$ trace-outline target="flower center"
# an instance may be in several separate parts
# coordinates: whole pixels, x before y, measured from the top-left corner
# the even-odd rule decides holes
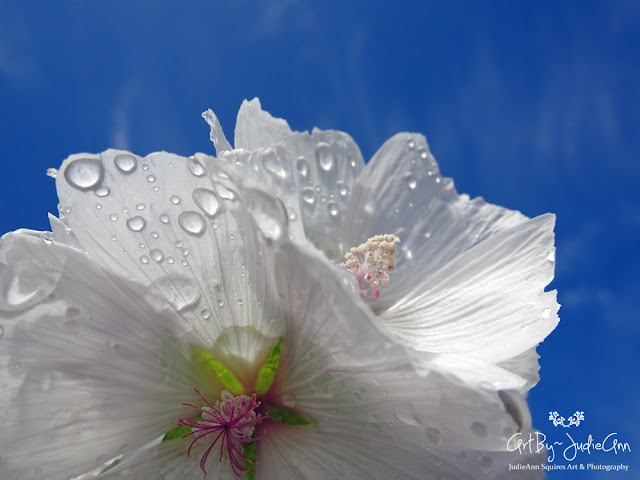
[[[222,392],[221,399],[213,405],[207,401],[200,391],[194,389],[206,405],[202,407],[189,404],[184,404],[201,411],[201,418],[181,418],[178,424],[192,429],[186,436],[191,435],[195,436],[188,450],[188,456],[194,444],[201,439],[212,442],[200,461],[201,468],[206,475],[205,464],[210,453],[217,444],[220,449],[219,462],[227,454],[234,474],[238,476],[249,469],[242,464],[246,462],[256,463],[244,455],[244,444],[258,440],[262,435],[254,436],[256,428],[267,416],[255,413],[260,404],[256,399],[255,393],[251,397],[244,395],[235,396],[227,391]]]
[[[365,299],[370,291],[375,299],[381,299],[380,287],[389,283],[389,274],[396,271],[396,259],[398,252],[395,244],[401,240],[391,233],[385,235],[377,235],[368,239],[365,243],[353,248],[345,256],[345,262],[337,265],[353,274],[358,282],[361,297]]]

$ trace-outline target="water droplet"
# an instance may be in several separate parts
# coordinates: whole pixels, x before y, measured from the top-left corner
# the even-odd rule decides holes
[[[54,234],[51,232],[43,232],[40,234],[40,238],[47,244],[51,244],[53,242],[54,238]]]
[[[428,158],[428,152],[426,150],[422,149],[419,153],[419,156],[424,160]]]
[[[314,203],[315,201],[315,193],[313,189],[311,188],[306,188],[302,190],[302,197],[303,201],[310,205]]]
[[[167,257],[167,259],[166,259],[168,264],[173,264],[175,261],[173,257]]]
[[[199,188],[194,191],[192,197],[195,204],[209,217],[214,217],[220,210],[220,204],[215,193],[210,190]]]
[[[330,202],[327,206],[329,207],[328,208],[330,215],[335,216],[337,216],[339,212],[339,208],[337,204],[333,202]]]
[[[110,190],[108,187],[104,186],[99,186],[95,191],[96,196],[100,197],[104,197],[109,195],[110,194]]]
[[[158,232],[154,231],[152,232],[151,233],[151,237],[158,240],[159,236]]]
[[[179,197],[174,195],[170,197],[170,201],[175,205],[181,204],[180,203],[181,201]]]
[[[476,435],[482,438],[486,438],[488,434],[488,431],[486,425],[482,423],[478,422],[473,422],[471,426],[471,431]]]
[[[200,313],[203,318],[203,319],[208,320],[210,317],[210,313],[207,309],[203,309]]]
[[[166,214],[161,214],[159,217],[160,221],[164,224],[168,224],[170,221],[170,219],[168,215]]]
[[[224,302],[222,300],[218,300],[217,304],[219,308],[225,307],[224,306]]]
[[[206,173],[204,167],[200,162],[199,160],[192,157],[191,157],[187,159],[187,165],[189,170],[194,176],[199,177],[203,176]]]
[[[327,172],[333,168],[334,164],[334,157],[329,145],[325,143],[319,143],[316,148],[315,152],[316,160],[318,164],[321,169]]]
[[[425,434],[427,438],[431,443],[435,444],[439,444],[441,440],[440,435],[440,430],[436,428],[430,427],[429,427],[425,429]]]
[[[121,154],[115,157],[114,162],[119,171],[125,174],[130,174],[136,169],[137,165],[137,161],[135,157],[129,154]]]
[[[126,222],[129,229],[135,232],[139,232],[143,230],[144,229],[146,225],[146,221],[141,217],[140,216],[136,216],[129,219]]]
[[[156,177],[153,175],[148,175],[146,178],[149,183],[152,183],[156,181]]]
[[[95,208],[99,210],[102,209],[102,205],[101,204],[97,204],[96,203]]]
[[[340,195],[344,197],[344,196],[348,195],[349,191],[349,189],[347,185],[342,182],[338,182],[338,187]]]
[[[164,258],[163,252],[158,249],[154,249],[150,251],[150,255],[152,259],[158,263],[162,262]]]
[[[243,305],[243,301],[242,299],[238,299],[237,302],[238,306],[242,306]]]
[[[417,180],[415,176],[411,173],[410,172],[405,175],[404,179],[410,189],[415,189],[417,186]]]
[[[408,143],[408,147],[411,149],[415,148],[415,142],[412,140],[411,139]]]
[[[145,264],[145,265],[149,263],[149,258],[146,256],[141,256],[140,259],[141,263]]]
[[[179,240],[174,243],[174,245],[178,248],[182,248],[184,244],[183,241]]]
[[[302,157],[301,156],[297,162],[296,167],[301,176],[306,177],[308,173],[309,169],[309,165],[307,161]]]
[[[235,201],[238,195],[232,190],[226,187],[220,183],[214,181],[213,184],[218,196],[224,200]]]
[[[65,168],[64,176],[68,183],[72,186],[80,190],[87,190],[93,188],[101,182],[104,172],[104,168],[102,163],[99,159],[85,158],[73,161]]]
[[[180,214],[178,218],[178,222],[184,231],[189,234],[195,236],[201,236],[204,232],[206,228],[206,224],[204,219],[200,213],[193,211],[187,211]]]
[[[547,319],[551,314],[551,309],[547,308],[544,308],[541,312],[540,316],[542,317],[540,318]]]
[[[57,177],[58,171],[57,169],[53,168],[48,168],[46,172],[46,175],[50,177],[55,179]]]
[[[145,209],[145,204],[143,203],[139,203],[141,204],[136,205],[136,209],[141,211]]]
[[[554,262],[556,257],[555,250],[556,249],[550,249],[547,253],[547,257],[546,257],[549,262]]]
[[[161,291],[170,304],[178,311],[182,311],[195,304],[200,299],[200,292],[195,283],[190,278],[179,275],[172,275],[163,277],[156,282]]]
[[[147,171],[149,169],[149,165],[147,164],[143,164],[142,166],[142,170],[145,171]]]
[[[274,176],[281,178],[286,178],[288,174],[277,155],[275,151],[271,150],[267,150],[263,157],[263,166],[268,172]]]

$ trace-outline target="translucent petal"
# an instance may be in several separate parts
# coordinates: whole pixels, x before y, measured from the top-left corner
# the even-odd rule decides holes
[[[273,118],[270,114],[262,110],[259,100],[255,99],[250,102],[244,101],[239,112],[236,126],[235,147],[249,150],[282,147],[287,153],[297,185],[301,212],[306,234],[309,239],[332,259],[338,261],[350,245],[343,245],[343,228],[347,206],[351,195],[351,187],[364,167],[364,161],[357,145],[350,136],[342,132],[314,130],[311,134],[307,132],[292,132],[285,120]]]
[[[405,343],[419,350],[466,355],[481,360],[496,363],[518,355],[539,344],[558,324],[556,292],[544,292],[544,288],[553,277],[553,228],[555,216],[546,214],[492,236],[478,244],[428,276],[403,298],[380,315],[390,329]]]
[[[27,309],[19,311],[0,309],[1,322],[10,327],[0,340],[8,359],[0,374],[0,384],[8,385],[0,397],[3,428],[0,444],[1,457],[0,470],[13,478],[65,478],[87,472],[116,456],[145,444],[172,428],[185,410],[180,404],[192,399],[194,382],[189,369],[189,355],[175,311],[153,307],[142,299],[145,295],[139,285],[106,275],[85,254],[67,246],[41,239],[34,235],[18,232],[6,236],[1,251],[9,266],[31,262],[41,268],[38,272],[22,269],[20,282],[30,285],[41,283],[46,296]],[[5,281],[6,268],[0,275]]]
[[[407,292],[419,280],[433,272],[476,244],[492,235],[505,229],[521,223],[527,219],[520,213],[484,203],[482,199],[469,200],[466,195],[458,196],[451,179],[442,177],[437,164],[430,152],[425,138],[419,134],[401,133],[391,138],[379,149],[355,183],[352,197],[345,220],[345,245],[356,246],[375,235],[392,233],[400,238],[397,273],[393,274],[391,281],[383,290],[382,300],[375,302],[374,308],[379,311],[392,304]]]
[[[248,228],[250,217],[240,204],[238,193],[226,180],[225,162],[200,154],[186,158],[162,152],[140,158],[128,152],[109,150],[98,155],[80,154],[69,157],[63,164],[57,179],[61,213],[82,246],[102,267],[139,282],[164,297],[166,301],[205,342],[212,342],[228,327],[250,326],[270,335],[274,325],[269,320],[275,313],[263,267],[262,249],[254,231]],[[251,345],[241,344],[238,348],[251,351]]]
[[[529,390],[539,382],[540,378],[539,374],[540,366],[538,362],[540,357],[536,351],[536,348],[531,348],[521,354],[503,361],[498,364],[498,366],[511,372],[526,380],[525,386],[520,387],[520,391],[525,392]]]
[[[127,480],[133,479],[176,480],[203,478],[205,474],[201,471],[199,462],[205,448],[204,444],[195,444],[189,457],[186,453],[190,442],[186,439],[160,443],[140,452],[106,472],[95,477],[99,480],[114,480],[118,479]],[[219,462],[217,456],[212,453],[206,465],[208,478],[219,480],[228,480],[237,479],[226,461]]]

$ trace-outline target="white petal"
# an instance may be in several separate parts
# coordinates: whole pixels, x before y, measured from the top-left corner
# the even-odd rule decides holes
[[[322,131],[315,128],[311,135],[307,132],[292,132],[285,120],[274,118],[260,108],[259,100],[255,99],[250,102],[244,101],[237,116],[235,148],[254,149],[272,147],[282,147],[287,153],[292,166],[291,170],[295,172],[301,211],[307,237],[331,258],[337,261],[349,246],[342,244],[345,213],[351,194],[350,188],[364,167],[364,162],[358,146],[349,135],[338,131]]]
[[[97,480],[114,480],[118,479],[127,480],[135,479],[146,480],[179,480],[200,478],[204,477],[199,461],[203,454],[204,445],[195,444],[190,456],[186,456],[190,440],[186,439],[161,443],[143,451],[124,461],[103,474],[96,476]],[[227,460],[219,462],[214,450],[210,456],[206,465],[207,477],[217,480],[230,480],[240,478],[233,474]]]
[[[442,177],[437,164],[430,152],[425,138],[419,134],[401,133],[388,140],[373,157],[354,186],[352,199],[345,220],[345,244],[350,247],[359,245],[374,235],[385,234],[395,234],[400,238],[397,274],[393,274],[391,281],[383,290],[382,300],[376,303],[374,308],[379,310],[392,304],[420,280],[479,242],[498,232],[527,220],[521,213],[486,204],[480,198],[470,201],[466,195],[458,196],[451,179]]]
[[[471,248],[416,285],[415,289],[381,315],[386,324],[402,341],[416,349],[431,352],[459,354],[494,363],[516,356],[540,343],[558,324],[556,292],[544,292],[544,288],[553,277],[553,258],[549,255],[553,250],[553,228],[555,216],[546,214],[495,235]]]
[[[188,159],[160,151],[141,159],[128,152],[109,150],[98,155],[81,154],[71,156],[63,163],[57,181],[61,212],[84,249],[104,268],[146,285],[157,292],[206,340],[213,341],[226,328],[233,326],[252,326],[267,333],[273,328],[268,320],[274,313],[276,306],[269,303],[268,285],[262,265],[261,248],[250,225],[248,214],[239,205],[239,196],[228,184],[224,186],[224,162],[201,154]]]
[[[538,362],[540,357],[534,347],[521,354],[503,361],[498,364],[498,366],[511,372],[526,380],[525,385],[519,388],[521,392],[525,392],[529,390],[539,382],[540,378],[539,374],[540,366]]]
[[[39,273],[22,268],[18,281],[26,285],[45,285],[39,290],[48,294],[37,303],[22,311],[0,310],[1,322],[11,328],[0,340],[3,352],[9,355],[8,365],[3,365],[0,382],[11,387],[0,396],[3,425],[0,447],[2,454],[0,470],[20,478],[64,478],[85,473],[117,455],[145,444],[170,430],[188,409],[180,404],[192,399],[194,382],[188,369],[189,353],[176,328],[179,324],[174,311],[157,309],[145,303],[140,286],[107,277],[83,252],[18,231],[5,237],[2,253],[10,268],[16,264],[40,266]],[[5,287],[6,274],[6,268],[0,276]]]
[[[281,396],[283,404],[317,423],[311,426],[295,428],[276,424],[267,424],[267,433],[259,445],[259,469],[269,478],[366,478],[385,476],[382,472],[400,471],[409,478],[423,478],[424,471],[457,472],[455,462],[447,463],[448,453],[460,449],[504,450],[509,437],[523,426],[498,393],[481,391],[434,372],[420,378],[401,349],[386,341],[385,337],[371,325],[368,309],[343,292],[341,284],[331,272],[334,267],[323,258],[310,256],[304,259],[296,247],[282,248],[277,257],[277,279],[286,325],[283,350],[279,368],[279,382],[272,393]]]

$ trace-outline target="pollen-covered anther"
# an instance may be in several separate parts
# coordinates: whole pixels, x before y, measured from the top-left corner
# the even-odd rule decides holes
[[[383,235],[377,235],[368,239],[365,243],[351,249],[345,256],[345,262],[337,265],[353,274],[358,282],[361,297],[367,297],[369,291],[377,299],[381,297],[380,287],[388,284],[390,279],[389,274],[396,271],[396,259],[398,252],[396,246],[400,239],[391,233]]]
[[[243,455],[244,444],[258,440],[260,435],[254,436],[256,428],[267,416],[259,414],[255,411],[260,404],[256,399],[255,393],[252,397],[244,395],[234,396],[226,390],[222,392],[221,399],[213,405],[206,400],[200,391],[194,389],[206,405],[202,407],[189,404],[184,404],[201,411],[201,418],[181,418],[178,424],[190,427],[192,431],[184,436],[195,435],[188,450],[188,456],[196,442],[201,439],[212,442],[203,455],[200,462],[201,468],[206,475],[205,464],[212,449],[218,444],[220,450],[219,461],[222,461],[226,453],[234,474],[238,476],[249,469],[243,465],[243,461],[254,462]]]

